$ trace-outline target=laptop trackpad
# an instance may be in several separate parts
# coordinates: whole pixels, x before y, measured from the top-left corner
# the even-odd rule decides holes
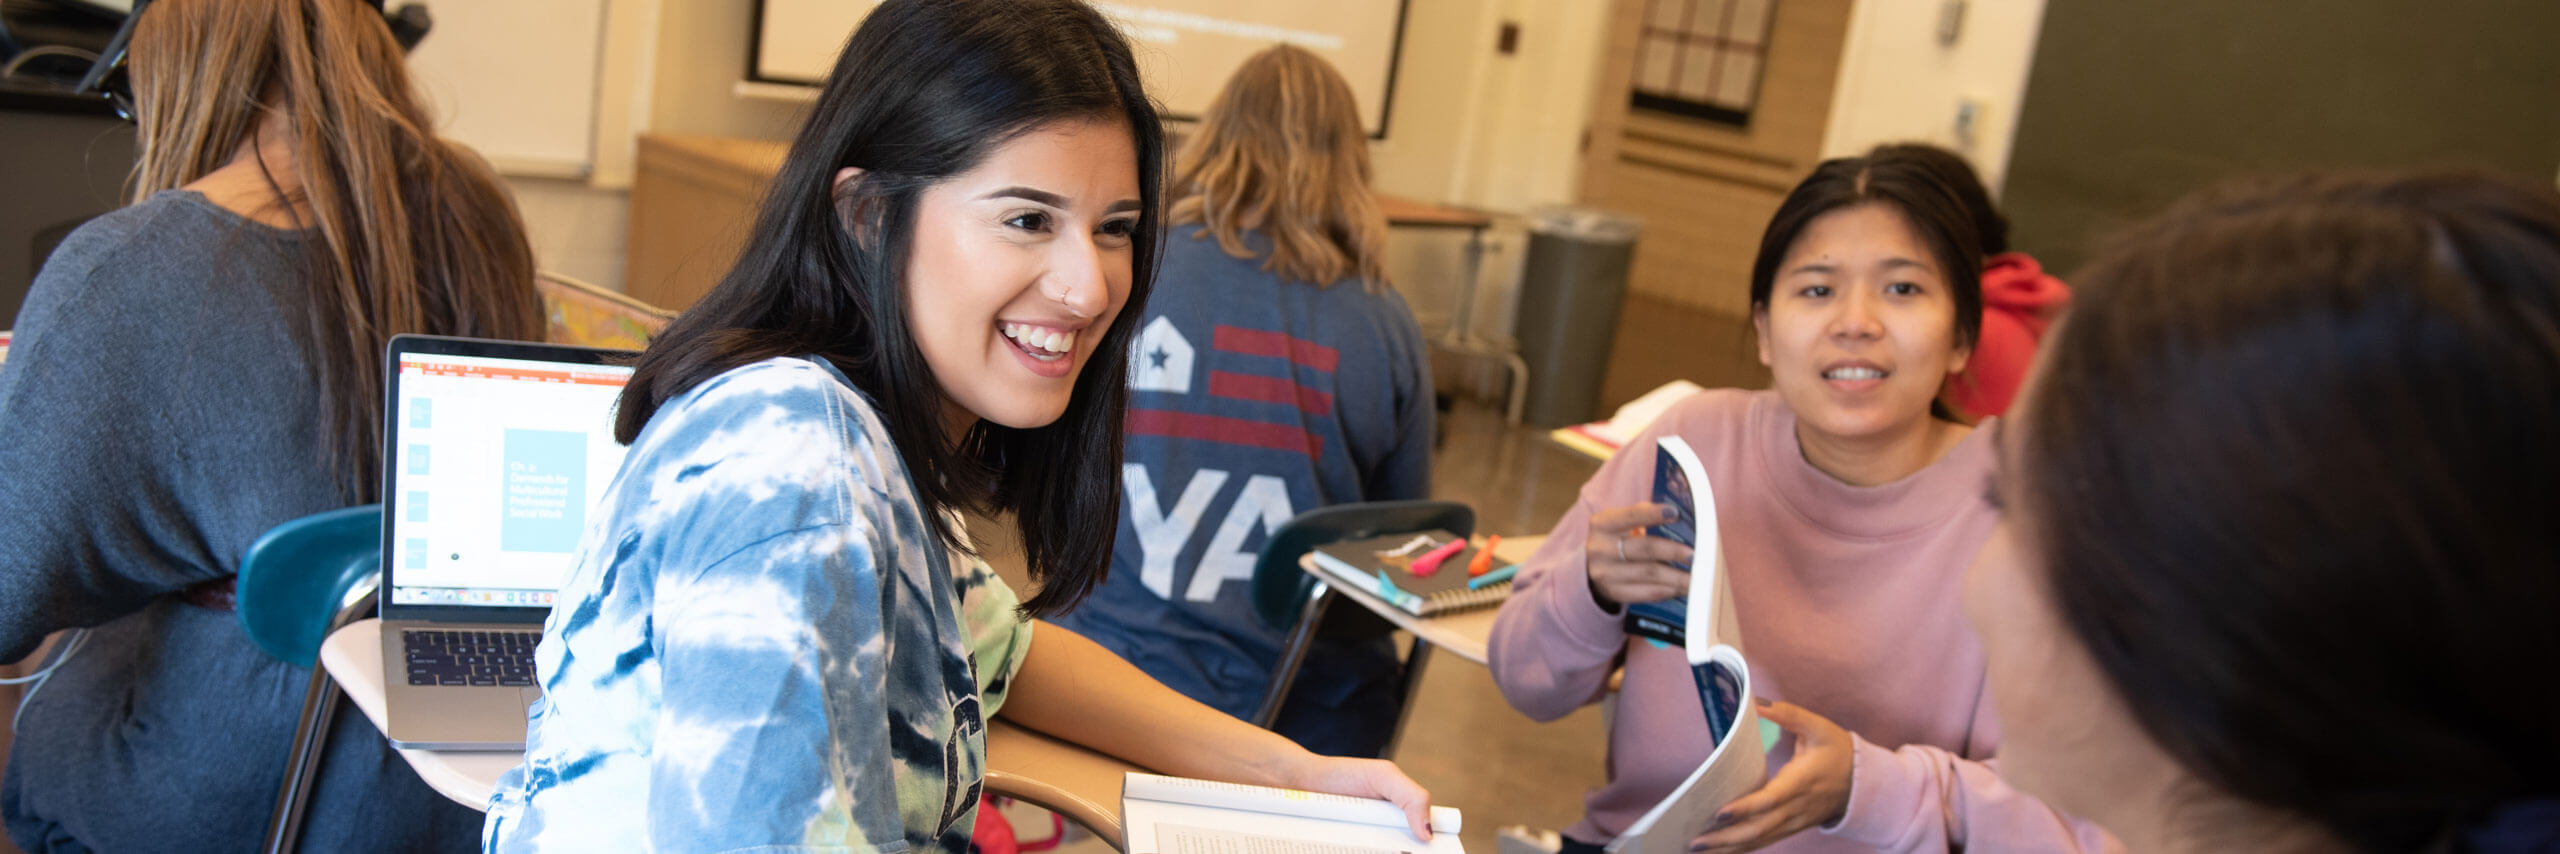
[[[537,686],[527,686],[518,688],[521,710],[528,721],[531,717],[534,704],[543,696],[542,690]]]

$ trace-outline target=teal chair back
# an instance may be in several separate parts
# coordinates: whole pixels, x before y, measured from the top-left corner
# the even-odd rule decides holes
[[[248,634],[267,655],[298,666],[312,667],[318,650],[351,591],[375,577],[380,568],[382,505],[372,504],[321,513],[282,523],[255,540],[241,563],[236,583],[236,610]]]
[[[1255,610],[1269,626],[1283,631],[1295,626],[1315,579],[1299,567],[1300,558],[1319,546],[1339,541],[1439,529],[1464,537],[1472,536],[1475,518],[1472,509],[1463,503],[1432,500],[1343,503],[1315,509],[1291,518],[1267,538],[1251,577],[1251,597]],[[1392,628],[1382,619],[1375,619],[1376,627]]]

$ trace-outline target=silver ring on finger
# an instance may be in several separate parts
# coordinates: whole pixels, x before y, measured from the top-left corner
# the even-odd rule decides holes
[[[1630,561],[1624,550],[1628,538],[1622,535],[1618,538],[1617,545],[1617,557],[1623,562]]]

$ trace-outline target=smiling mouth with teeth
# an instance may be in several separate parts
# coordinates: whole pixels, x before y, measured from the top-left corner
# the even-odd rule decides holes
[[[1826,371],[1821,375],[1828,380],[1874,380],[1881,379],[1886,376],[1886,372],[1878,368],[1866,367],[1843,367]]]
[[[1043,361],[1053,361],[1064,358],[1071,353],[1075,338],[1075,334],[1028,324],[1005,323],[1000,325],[1001,333],[1033,358]]]

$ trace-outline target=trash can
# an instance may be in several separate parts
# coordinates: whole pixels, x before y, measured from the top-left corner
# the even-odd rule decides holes
[[[1513,332],[1529,373],[1522,413],[1524,422],[1549,428],[1591,421],[1598,417],[1598,397],[1626,288],[1634,245],[1641,231],[1641,222],[1628,216],[1590,209],[1548,208],[1532,212]]]

